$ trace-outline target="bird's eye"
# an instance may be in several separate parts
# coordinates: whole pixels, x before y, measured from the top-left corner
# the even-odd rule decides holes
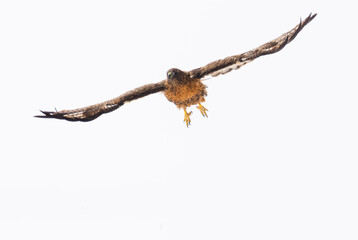
[[[168,72],[168,79],[172,79],[174,76],[175,75],[174,72]]]

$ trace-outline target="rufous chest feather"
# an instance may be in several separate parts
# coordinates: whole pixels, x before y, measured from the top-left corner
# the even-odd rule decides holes
[[[205,101],[204,96],[206,96],[206,86],[199,80],[194,80],[183,84],[168,84],[166,90],[164,91],[164,95],[165,95],[167,99],[175,104],[180,108],[186,107]]]

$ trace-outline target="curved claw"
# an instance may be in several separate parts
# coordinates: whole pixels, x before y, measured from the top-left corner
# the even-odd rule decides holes
[[[185,122],[187,127],[189,127],[190,124],[191,126],[191,122],[190,115],[193,113],[191,112],[188,113],[185,108],[184,110],[184,121],[182,122]]]
[[[204,107],[199,103],[200,104],[196,107],[200,110],[201,114],[205,117],[208,117],[207,113],[205,112],[209,110]]]

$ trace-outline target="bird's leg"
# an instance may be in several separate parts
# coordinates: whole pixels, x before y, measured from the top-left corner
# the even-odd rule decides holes
[[[205,117],[209,117],[208,116],[206,112],[207,111],[209,111],[199,103],[200,104],[196,107],[200,110],[201,114]]]
[[[190,125],[191,122],[190,115],[193,113],[191,112],[188,113],[186,110],[186,108],[184,108],[184,122],[186,123],[187,127]]]

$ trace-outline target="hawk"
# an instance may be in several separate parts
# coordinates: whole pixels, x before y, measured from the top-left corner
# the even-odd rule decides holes
[[[207,117],[207,109],[201,103],[205,101],[205,97],[207,94],[206,86],[202,83],[203,78],[208,76],[215,77],[221,74],[225,74],[233,70],[237,69],[246,64],[261,56],[278,52],[294,39],[297,35],[311,20],[315,18],[316,14],[310,14],[307,18],[302,21],[291,30],[275,39],[260,46],[250,51],[237,55],[214,61],[202,67],[194,69],[190,71],[184,71],[174,68],[168,70],[166,79],[157,83],[148,84],[134,89],[123,94],[116,98],[97,104],[82,108],[72,110],[52,111],[41,111],[44,115],[34,116],[41,118],[49,118],[62,119],[70,121],[90,121],[95,119],[101,115],[115,110],[127,103],[154,93],[163,92],[166,98],[180,109],[184,109],[184,121],[187,127],[191,124],[190,116],[192,112],[187,113],[187,108],[193,105],[198,105],[197,107],[203,116]]]

